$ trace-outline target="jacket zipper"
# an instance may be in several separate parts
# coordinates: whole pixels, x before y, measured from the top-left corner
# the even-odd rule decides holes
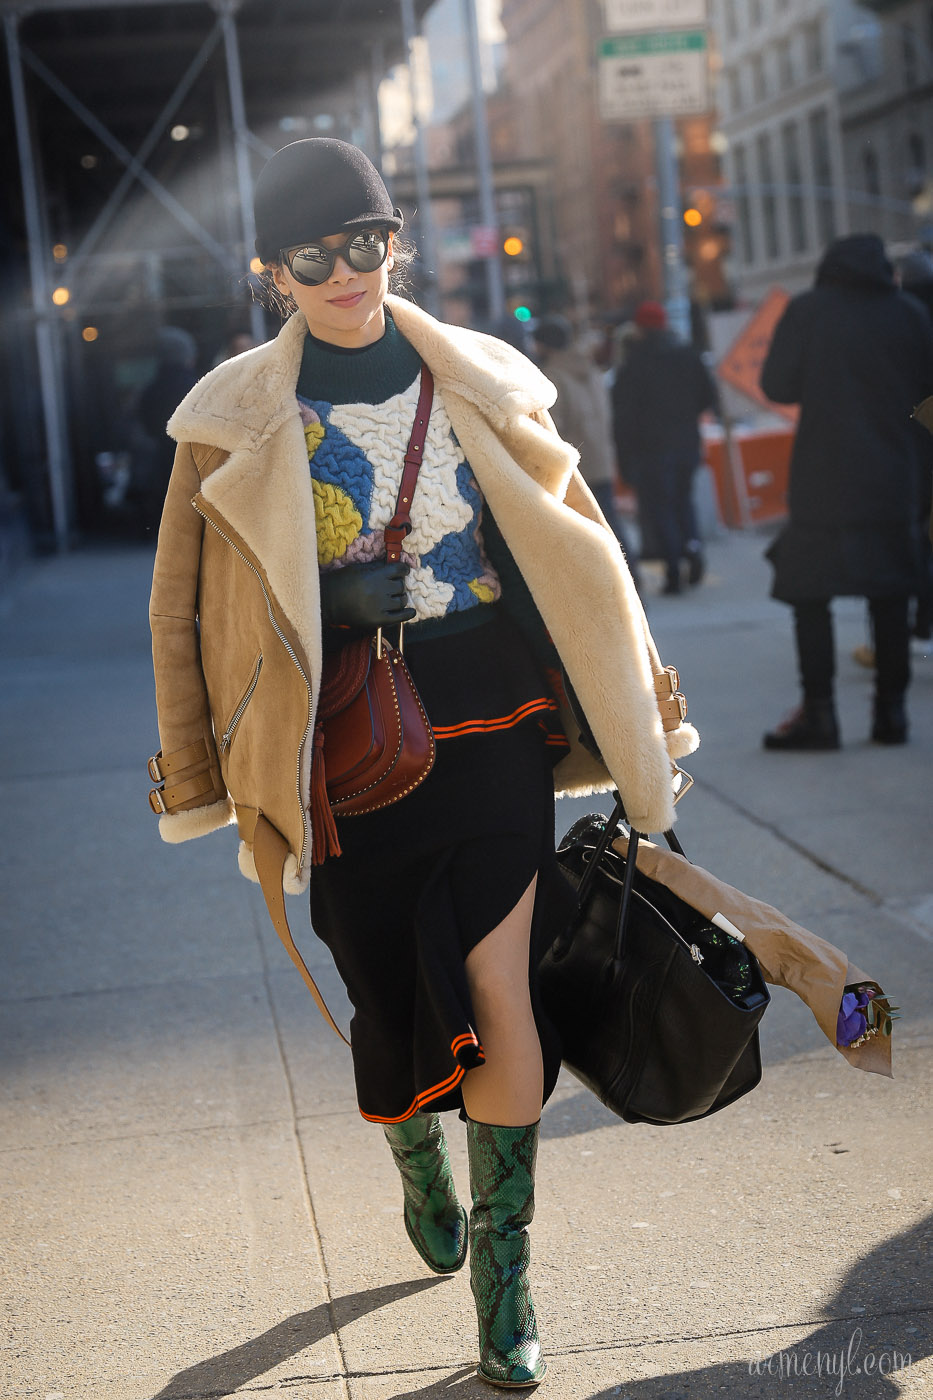
[[[229,748],[243,713],[252,696],[258,682],[263,663],[262,655],[260,654],[255,669],[254,674],[246,692],[237,707],[221,739],[220,749],[224,754]]]
[[[255,575],[265,599],[271,624],[305,683],[308,693],[308,722],[298,751],[296,771],[296,794],[303,824],[303,840],[298,865],[299,878],[308,843],[309,831],[309,818],[302,800],[301,783],[301,757],[312,729],[313,707],[313,694],[311,686],[295,651],[284,634],[275,617],[269,596],[260,572],[252,562],[196,501],[192,499],[192,505],[196,511],[234,551],[237,555]]]

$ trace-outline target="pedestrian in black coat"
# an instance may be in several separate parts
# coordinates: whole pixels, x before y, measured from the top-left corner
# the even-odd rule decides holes
[[[793,606],[803,706],[763,739],[767,749],[831,749],[840,746],[834,702],[834,654],[830,600],[840,595],[868,598],[875,636],[876,678],[872,739],[884,743],[904,743],[908,734],[904,700],[910,677],[908,599],[918,586],[918,436],[910,415],[914,406],[933,389],[933,332],[923,306],[898,289],[880,237],[865,234],[840,238],[831,244],[819,266],[814,288],[792,299],[777,326],[761,376],[762,390],[776,402],[801,404],[801,414],[791,461],[788,497],[789,521],[767,553],[775,569],[772,595]]]
[[[659,303],[647,301],[638,306],[634,319],[639,329],[617,373],[612,392],[613,425],[620,472],[636,491],[643,536],[649,537],[666,565],[665,594],[681,592],[681,561],[688,561],[688,582],[698,584],[704,571],[692,493],[693,477],[702,455],[698,421],[703,412],[719,407],[716,383],[697,352],[668,331],[665,310]]]
[[[157,363],[153,376],[140,393],[136,408],[136,425],[138,429],[135,445],[135,473],[143,533],[154,538],[157,533],[174,460],[175,444],[166,434],[166,424],[179,403],[195,384],[197,377],[195,370],[197,347],[193,336],[179,326],[163,326],[157,331],[156,342]]]
[[[922,439],[920,459],[919,507],[921,531],[921,579],[915,602],[912,624],[912,636],[928,641],[933,633],[933,545],[930,532],[933,527],[933,442],[918,423],[918,430]],[[902,289],[922,303],[933,323],[933,259],[925,252],[915,251],[906,255],[899,261],[898,272]]]

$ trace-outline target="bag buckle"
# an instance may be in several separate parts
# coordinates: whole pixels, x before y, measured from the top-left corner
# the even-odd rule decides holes
[[[381,661],[383,657],[383,630],[381,626],[377,628],[375,640],[376,661]],[[404,629],[406,625],[404,621],[399,623],[399,628],[397,650],[400,655],[404,655]]]
[[[672,768],[672,778],[674,794],[673,801],[675,807],[686,794],[694,784],[694,777],[675,764]]]
[[[163,788],[159,787],[150,790],[148,797],[151,810],[157,815],[167,814],[167,809],[164,802],[163,793]]]
[[[147,765],[149,774],[154,783],[160,783],[164,780],[164,776],[159,765],[159,761],[163,755],[161,750],[154,756],[150,757]]]

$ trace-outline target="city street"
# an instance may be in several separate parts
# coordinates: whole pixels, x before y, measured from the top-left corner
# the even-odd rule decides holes
[[[232,830],[174,848],[162,843],[147,802],[146,758],[158,748],[146,619],[151,550],[113,545],[26,563],[0,595],[0,810],[2,814],[2,1093],[0,1141],[7,1318],[0,1394],[39,1400],[203,1400],[232,1394],[293,1400],[473,1400],[494,1394],[475,1378],[475,1319],[467,1274],[438,1279],[415,1256],[401,1224],[401,1188],[381,1131],[357,1114],[349,1053],[324,1024],[271,928],[258,888],[239,876]],[[678,598],[655,597],[660,579],[648,569],[650,622],[664,661],[677,666],[703,746],[687,765],[697,784],[681,805],[678,832],[689,857],[843,948],[903,1009],[894,1031],[894,1081],[850,1069],[793,994],[776,988],[761,1031],[765,1071],[759,1090],[707,1121],[669,1129],[623,1125],[566,1073],[543,1115],[531,1279],[549,1372],[538,1394],[551,1400],[719,1400],[720,1396],[884,1400],[933,1396],[933,1179],[930,1114],[933,1037],[933,650],[915,643],[910,745],[887,749],[868,743],[872,677],[851,656],[867,634],[862,602],[836,603],[841,752],[810,755],[764,753],[760,735],[797,702],[789,610],[769,599],[764,535],[725,534],[712,541],[706,582]],[[339,1021],[347,1023],[347,1002],[300,899],[289,901],[292,925]],[[454,1114],[446,1119],[463,1199],[468,1181],[462,1129]],[[559,803],[559,835],[581,814],[607,799]]]

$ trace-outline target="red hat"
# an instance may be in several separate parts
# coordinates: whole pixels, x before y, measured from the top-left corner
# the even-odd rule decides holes
[[[637,326],[643,329],[656,330],[665,329],[667,325],[667,315],[665,309],[661,303],[649,300],[645,300],[639,304],[634,313],[634,321]]]

